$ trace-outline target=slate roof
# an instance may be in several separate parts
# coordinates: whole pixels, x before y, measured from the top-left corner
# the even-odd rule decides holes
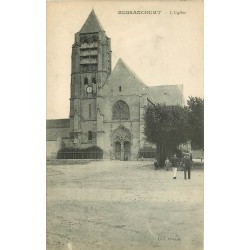
[[[116,69],[117,67],[117,71],[121,71],[119,72],[123,71],[127,72],[130,76],[134,77],[143,87],[147,87],[146,86],[143,82],[133,70],[131,69],[130,68],[120,57],[115,67]]]
[[[62,138],[69,138],[70,124],[70,119],[55,119],[51,120],[47,120],[46,123],[46,140],[49,141],[56,141],[59,135],[60,134]]]
[[[171,85],[151,86],[147,86],[130,68],[122,59],[119,59],[115,67],[105,83],[106,87],[107,87],[113,83],[119,82],[122,84],[130,84],[135,89],[131,89],[131,92],[138,93],[143,94],[141,93],[146,93],[149,100],[154,103],[164,103],[167,105],[178,105],[176,104],[182,105],[184,104],[183,91],[183,85]]]
[[[83,26],[82,27],[80,31],[80,33],[92,33],[101,31],[105,31],[104,30],[101,24],[94,11],[95,10],[92,10]]]
[[[49,119],[51,120],[46,120],[46,128],[69,128],[70,126],[70,119]]]
[[[116,64],[112,72],[109,76],[105,84],[106,85],[107,84],[108,85],[113,83],[120,82],[123,84],[125,84],[130,83],[134,88],[134,92],[137,93],[145,93],[147,94],[149,99],[152,101],[151,95],[150,95],[148,86],[137,76],[135,72],[133,72],[127,64],[120,58]]]
[[[152,97],[155,103],[164,103],[167,105],[182,105],[184,104],[183,89],[183,85],[164,85],[160,86],[155,86],[149,87],[149,90]]]

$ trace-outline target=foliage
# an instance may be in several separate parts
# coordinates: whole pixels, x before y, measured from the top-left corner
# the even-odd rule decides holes
[[[157,104],[153,106],[151,105],[146,107],[145,117],[144,115],[145,124],[144,133],[148,142],[163,145],[171,149],[176,150],[179,145],[188,141],[187,131],[188,127],[188,115],[187,108],[179,106],[167,106],[164,104]]]
[[[173,152],[177,152],[180,145],[187,142],[189,139],[188,115],[188,111],[187,107],[175,106],[167,106],[164,104],[157,104],[155,105],[149,105],[145,107],[145,111],[144,120],[145,122],[144,133],[148,142],[156,144],[157,148],[157,159],[160,166],[163,166],[166,155],[169,157],[171,156]]]
[[[189,130],[189,136],[194,147],[197,148],[204,150],[204,99],[197,97],[189,97],[189,100],[187,101],[188,107],[188,112],[189,114],[188,121],[190,129]]]

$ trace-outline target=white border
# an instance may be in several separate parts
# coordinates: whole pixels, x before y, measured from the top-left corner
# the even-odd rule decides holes
[[[249,153],[249,95],[249,49],[250,43],[248,30],[250,21],[249,14],[249,1],[205,1],[205,250],[238,249],[250,249],[249,232],[249,216],[250,212],[249,199],[249,192],[250,164],[248,163]]]
[[[46,102],[46,63],[45,59],[46,43],[46,1],[16,1],[2,1],[0,13],[1,35],[0,51],[1,69],[0,79],[1,87],[1,179],[0,183],[1,197],[1,249],[46,249],[46,190],[45,167],[46,163],[45,144]]]
[[[46,217],[45,147],[46,93],[45,57],[46,47],[45,39],[46,35],[45,1],[5,1],[1,5],[0,21],[1,25],[1,99],[1,182],[1,249],[46,249]],[[205,155],[205,250],[238,249],[250,249],[249,232],[250,221],[249,189],[250,170],[249,157],[249,83],[249,48],[250,44],[249,35],[249,1],[205,1]]]

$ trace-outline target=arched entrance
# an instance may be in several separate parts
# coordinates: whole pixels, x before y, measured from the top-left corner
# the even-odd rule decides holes
[[[114,158],[117,160],[130,160],[131,158],[131,134],[129,130],[123,126],[121,125],[116,129],[112,135],[113,149]]]
[[[119,142],[115,142],[115,159],[117,160],[121,160],[121,143]]]
[[[130,142],[129,141],[125,141],[124,144],[124,159],[126,160],[130,160],[130,154],[131,156],[130,147]]]

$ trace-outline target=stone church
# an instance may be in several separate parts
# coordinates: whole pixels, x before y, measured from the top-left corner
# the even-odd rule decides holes
[[[75,35],[75,41],[72,47],[71,66],[71,81],[70,86],[71,90],[69,119],[47,120],[47,156],[55,156],[57,152],[62,146],[67,147],[90,148],[88,147],[97,146],[103,150],[103,159],[111,159],[124,160],[126,155],[129,161],[137,159],[139,150],[149,146],[145,140],[143,131],[144,127],[143,115],[144,113],[144,106],[150,103],[164,103],[167,105],[184,105],[183,93],[183,89],[182,85],[175,85],[147,86],[143,82],[128,66],[122,59],[118,60],[112,71],[112,57],[111,40],[106,34],[93,9],[82,27]]]

